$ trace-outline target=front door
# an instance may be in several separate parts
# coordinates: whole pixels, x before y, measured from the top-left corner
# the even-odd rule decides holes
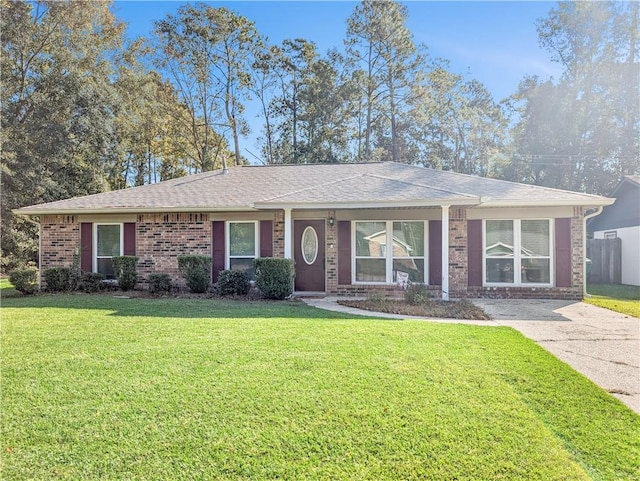
[[[295,291],[320,292],[325,292],[325,220],[294,220],[294,255],[296,275],[295,278]]]

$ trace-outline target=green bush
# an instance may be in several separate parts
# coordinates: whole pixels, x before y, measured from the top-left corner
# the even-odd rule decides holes
[[[121,290],[126,291],[133,290],[137,283],[138,278],[136,268],[139,258],[135,256],[114,256],[112,260],[116,277]]]
[[[62,292],[70,289],[70,274],[71,270],[69,268],[61,267],[53,267],[45,270],[43,274],[46,284],[46,290],[54,292]]]
[[[294,268],[294,261],[290,259],[267,257],[254,259],[253,263],[255,271],[256,285],[261,292],[268,298],[275,299],[283,299],[289,296],[293,293],[294,284],[293,282],[295,273]]]
[[[410,283],[404,293],[404,299],[407,304],[412,305],[423,305],[428,303],[430,299],[431,295],[426,285],[419,283]]]
[[[104,276],[101,273],[85,272],[81,276],[80,285],[80,289],[88,293],[94,293],[99,291],[102,287],[102,281],[104,280]]]
[[[163,273],[153,273],[148,276],[149,290],[150,293],[170,292],[172,286],[172,282],[169,274]]]
[[[249,281],[249,277],[247,273],[243,271],[233,270],[224,270],[219,273],[217,286],[218,292],[221,296],[232,295],[246,295],[249,291],[250,286]]]
[[[38,289],[38,270],[34,267],[24,267],[26,268],[16,269],[9,273],[9,281],[17,291],[27,295],[35,293]]]
[[[179,270],[191,292],[196,293],[202,293],[206,292],[210,284],[211,274],[211,257],[200,255],[182,255],[177,257]]]

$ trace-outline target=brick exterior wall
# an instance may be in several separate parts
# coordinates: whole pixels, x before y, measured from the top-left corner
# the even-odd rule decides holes
[[[212,231],[211,222],[208,214],[191,213],[172,213],[170,214],[142,214],[138,215],[136,226],[136,254],[139,258],[138,267],[138,273],[144,282],[148,275],[155,272],[169,274],[174,284],[180,286],[186,285],[179,272],[177,259],[179,255],[191,254],[212,256]]]
[[[143,287],[148,275],[155,272],[165,272],[171,276],[175,284],[181,286],[185,283],[178,272],[177,255],[188,254],[212,255],[212,223],[208,213],[173,213],[169,214],[138,214],[136,225],[136,254],[139,258],[138,271]],[[578,207],[574,208],[571,220],[571,241],[572,287],[468,287],[467,222],[466,207],[450,208],[449,253],[450,297],[536,298],[582,299],[584,284],[583,271],[583,259],[585,248],[582,237],[584,208]],[[80,225],[77,216],[41,216],[41,241],[42,249],[40,261],[41,272],[51,267],[72,267],[74,255],[80,252]],[[390,297],[402,297],[403,291],[396,286],[362,285],[338,285],[338,222],[326,228],[326,288],[329,295],[362,296],[372,292],[381,292]],[[273,232],[273,256],[284,257],[284,211],[274,213]],[[441,296],[440,286],[429,286],[436,299]]]
[[[40,224],[41,224],[40,239],[42,250],[40,258],[40,272],[42,273],[49,268],[56,267],[72,267],[74,255],[79,255],[80,245],[80,225],[77,220],[77,216],[56,216],[49,215],[41,217]]]

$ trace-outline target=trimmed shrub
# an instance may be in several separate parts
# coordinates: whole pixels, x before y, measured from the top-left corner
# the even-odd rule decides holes
[[[169,274],[163,273],[153,273],[148,276],[149,290],[150,293],[170,292],[172,286],[172,282]]]
[[[412,305],[422,305],[427,304],[430,300],[431,295],[426,285],[419,283],[410,283],[404,293],[404,299],[407,304]]]
[[[263,258],[258,258],[254,259],[253,263],[255,271],[256,283],[257,288],[268,298],[273,299],[283,299],[289,296],[293,293],[295,272],[294,269],[294,261],[290,259],[267,257]]]
[[[211,276],[211,257],[200,255],[182,255],[177,258],[180,272],[191,292],[196,293],[202,293],[206,292],[210,284]]]
[[[69,268],[61,267],[54,267],[46,270],[43,273],[46,284],[46,290],[53,292],[60,292],[70,290],[70,274],[71,270]]]
[[[84,272],[81,277],[80,285],[80,289],[87,293],[94,293],[99,291],[102,287],[102,281],[104,280],[104,276],[99,273],[88,272]]]
[[[135,256],[114,256],[112,260],[116,277],[120,288],[123,291],[128,291],[134,289],[137,283],[138,278],[136,268],[139,258]]]
[[[219,273],[217,286],[218,292],[221,296],[234,295],[246,295],[249,291],[250,286],[249,283],[249,277],[246,272],[237,270],[224,270]]]
[[[34,294],[38,289],[38,270],[34,267],[25,267],[27,268],[15,269],[9,273],[9,281],[14,287],[18,291],[26,295]]]

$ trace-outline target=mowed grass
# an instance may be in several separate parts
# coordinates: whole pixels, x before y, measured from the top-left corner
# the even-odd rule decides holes
[[[640,480],[640,416],[513,329],[346,317],[294,303],[239,302],[198,299],[118,299],[105,295],[44,296],[4,298],[2,310],[2,478],[9,480],[161,480],[252,480],[275,479],[304,480],[588,480]]]
[[[589,284],[587,289],[590,296],[585,297],[584,301],[591,304],[636,317],[640,317],[640,287],[628,285],[598,284]]]

